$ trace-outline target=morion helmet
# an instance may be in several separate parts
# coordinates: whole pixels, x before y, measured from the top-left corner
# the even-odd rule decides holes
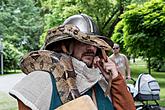
[[[95,23],[91,17],[85,14],[76,14],[78,15],[74,15],[68,18],[64,21],[63,25],[69,24],[73,24],[79,28],[81,32],[85,33],[89,35],[100,35],[100,32],[97,25]],[[113,48],[113,43],[114,45],[113,41],[104,36],[97,36],[102,39],[107,43]]]
[[[65,41],[70,42],[71,40],[69,39],[73,39],[73,38],[81,42],[88,44],[93,45],[99,48],[103,48],[103,49],[108,51],[112,49],[110,48],[113,47],[106,42],[105,39],[107,37],[101,36],[99,35],[99,31],[96,24],[93,21],[90,17],[84,14],[77,14],[79,15],[74,15],[66,19],[62,25],[56,28],[50,29],[47,34],[45,43],[44,48],[44,49],[48,50],[52,50],[52,48],[57,48],[60,41]]]

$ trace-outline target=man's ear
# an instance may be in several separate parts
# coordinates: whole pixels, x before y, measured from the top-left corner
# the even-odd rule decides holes
[[[72,39],[67,39],[69,40],[65,40],[61,42],[61,48],[62,52],[64,52],[66,54],[71,55],[73,53],[74,45],[74,41],[76,40]]]
[[[61,47],[62,51],[67,54],[68,53],[69,53],[67,50],[67,49],[64,43],[62,41]]]
[[[72,55],[73,53],[74,46],[74,42],[72,40],[69,45],[69,55]]]

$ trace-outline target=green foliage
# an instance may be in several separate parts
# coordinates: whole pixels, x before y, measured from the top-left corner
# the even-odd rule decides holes
[[[124,38],[124,34],[123,30],[124,26],[124,22],[122,21],[118,22],[118,23],[115,27],[114,32],[111,38],[112,38],[112,40],[120,45],[122,53],[128,54],[132,54],[133,53],[128,53],[127,50],[127,46],[125,45]],[[150,1],[148,0],[124,0],[122,5],[124,6],[124,12],[128,10],[129,9],[130,10],[135,8],[139,5],[137,4],[142,4],[146,2],[146,1]],[[122,1],[118,0],[118,2],[120,2]],[[134,53],[134,58],[136,56]],[[127,33],[126,31],[125,33]]]
[[[126,54],[126,48],[124,47],[124,43],[123,32],[123,28],[124,26],[122,21],[120,21],[115,27],[114,33],[112,37],[111,38],[114,42],[120,45],[120,50],[121,52]]]
[[[4,36],[3,37],[4,51],[5,60],[4,58],[4,68],[7,70],[18,68],[19,57],[22,56],[22,53],[25,53],[30,51],[39,49],[39,43],[40,35],[42,34],[44,23],[43,19],[40,14],[41,13],[41,9],[37,7],[36,8],[33,0],[1,0],[0,3],[0,35]]]
[[[41,16],[40,15],[40,8],[38,8],[34,6],[34,2],[31,0],[1,0],[0,4],[0,14],[3,16],[0,16],[0,30],[1,28],[0,34],[4,36],[4,40],[6,40],[12,42],[14,46],[18,48],[21,46],[23,46],[23,48],[30,51],[30,50],[34,50],[38,49],[39,37],[41,35],[43,28],[43,20]],[[17,38],[13,41],[11,37],[12,36],[16,36]],[[20,51],[22,51],[21,49]]]
[[[128,51],[129,53],[133,53],[137,55],[141,55],[145,57],[155,57],[160,56],[164,57],[165,55],[165,31],[165,7],[164,2],[154,1],[150,1],[152,2],[147,2],[143,5],[137,5],[135,8],[131,7],[131,9],[125,12],[123,16],[122,15],[124,26],[123,31],[124,29],[124,42],[127,47],[128,47]]]
[[[165,30],[165,6],[163,1],[159,0],[156,1],[152,0],[154,1],[147,2],[143,4],[133,4],[129,5],[124,13],[121,17],[122,17],[122,21],[116,25],[115,29],[114,34],[112,37],[113,40],[121,45],[123,45],[124,49],[130,54],[137,57],[139,56],[143,56],[146,60],[148,63],[148,65],[156,70],[159,70],[161,66],[160,65],[164,64],[165,61],[163,60],[165,57]],[[145,58],[152,58],[151,59],[151,64],[149,64],[149,60]]]
[[[121,19],[118,17],[124,12],[122,11],[127,10],[123,17],[122,22],[114,34],[113,38],[123,49],[121,50],[125,53],[127,47],[129,53],[134,53],[134,48],[138,47],[145,47],[151,46],[155,48],[161,47],[160,49],[165,48],[161,45],[159,45],[161,40],[164,44],[162,36],[164,36],[164,15],[164,11],[165,9],[161,2],[157,2],[147,3],[138,7],[135,4],[130,6],[126,9],[126,6],[132,3],[137,3],[141,4],[149,0],[124,0],[126,1],[120,0],[62,0],[1,0],[0,5],[0,35],[4,36],[4,40],[11,44],[21,52],[25,53],[32,50],[37,50],[43,45],[48,28],[49,29],[55,26],[62,24],[65,19],[70,16],[74,14],[83,13],[90,15],[94,20],[97,24],[100,29],[102,35],[110,37],[113,32],[115,26]],[[136,42],[146,40],[149,42],[156,41],[154,45],[151,43],[145,45],[141,45],[133,46],[127,41],[131,39],[133,43],[138,43]],[[135,54],[142,55],[148,56],[149,54],[143,51],[135,50]],[[160,54],[164,53],[157,50],[153,52]],[[152,32],[156,31],[159,33],[155,34]],[[148,40],[152,36],[153,40]],[[147,50],[149,53],[153,49]],[[159,35],[159,41],[156,39]],[[134,40],[139,37],[140,39]],[[133,36],[133,38],[129,38]],[[145,39],[143,38],[145,35]],[[140,37],[139,36],[144,36]]]
[[[123,0],[100,0],[59,0],[41,0],[37,2],[37,5],[41,6],[45,13],[44,17],[45,21],[45,31],[43,36],[42,34],[42,37],[40,41],[43,43],[43,39],[45,39],[45,32],[49,29],[55,26],[57,26],[63,23],[64,20],[68,17],[75,14],[84,13],[92,17],[98,26],[100,30],[101,35],[111,37],[112,34],[116,23],[120,21],[119,17],[121,13],[122,13],[125,6],[131,3],[132,0],[123,1]]]
[[[45,17],[45,24],[46,22],[45,31],[46,31],[50,28],[57,26],[63,23],[64,20],[68,17],[75,14],[84,13],[92,17],[97,24],[100,29],[102,35],[103,35],[107,36],[109,31],[110,26],[112,25],[112,21],[117,18],[115,18],[111,21],[112,18],[111,17],[112,15],[117,13],[119,8],[118,2],[115,4],[111,2],[109,1],[111,0],[105,0],[101,1],[97,0],[62,0],[64,1],[58,0],[40,0],[42,1],[41,3],[44,9],[50,10],[46,12],[44,19]],[[46,2],[48,4],[50,8],[48,8],[47,4],[46,6]],[[44,39],[43,37],[42,39]],[[41,42],[43,42],[42,40]]]
[[[14,70],[18,68],[19,67],[19,63],[20,59],[23,55],[23,53],[19,52],[17,48],[16,48],[11,44],[6,41],[4,43],[3,41],[4,50],[4,54],[3,52],[4,56],[4,68],[6,71],[9,70],[13,70],[14,68]]]
[[[163,71],[165,71],[165,58],[161,57],[161,58],[156,57],[152,57],[151,60],[151,68],[158,72]]]

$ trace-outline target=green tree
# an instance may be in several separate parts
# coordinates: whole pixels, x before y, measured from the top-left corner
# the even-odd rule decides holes
[[[143,5],[133,5],[129,6],[129,10],[127,11],[123,14],[122,18],[124,25],[123,32],[124,30],[124,41],[125,45],[128,49],[128,52],[139,56],[143,56],[143,57],[148,59],[149,71],[150,73],[150,60],[152,57],[163,58],[165,57],[165,33],[165,3],[161,1],[154,1],[154,0],[150,2],[147,2]]]
[[[0,3],[0,35],[3,35],[4,53],[4,68],[7,70],[9,70],[17,68],[18,66],[20,55],[21,57],[23,52],[25,55],[25,53],[30,51],[39,49],[39,43],[40,35],[42,34],[44,23],[43,19],[41,15],[41,10],[40,8],[35,6],[35,4],[33,0],[1,0]]]
[[[100,29],[101,33],[101,34],[106,36],[111,37],[112,34],[115,26],[121,19],[119,18],[120,14],[122,14],[126,3],[130,3],[131,0],[126,1],[128,2],[121,0],[117,0],[114,2],[115,0],[102,0],[104,1],[96,0],[62,0],[64,1],[58,0],[39,0],[41,1],[36,0],[37,5],[42,7],[43,10],[48,10],[46,11],[42,11],[45,12],[45,21],[46,25],[45,27],[45,31],[50,28],[56,26],[60,24],[68,17],[74,14],[84,13],[90,15],[95,21]],[[45,35],[44,33],[41,41],[42,43]]]
[[[38,49],[39,38],[42,33],[44,24],[43,19],[40,15],[41,11],[40,8],[36,7],[35,6],[33,0],[1,0],[0,4],[0,30],[1,28],[0,35],[1,33],[4,37],[4,40],[6,40],[10,43],[12,44],[20,50],[19,47],[23,46],[23,49],[26,49],[27,51],[34,50]],[[13,39],[11,36],[15,36],[17,37]]]
[[[115,27],[114,33],[111,38],[114,42],[120,45],[120,48],[121,52],[127,54],[126,49],[124,46],[123,32],[123,29],[124,25],[122,21],[120,21]]]
[[[3,51],[4,57],[4,68],[5,72],[8,72],[8,70],[14,70],[18,69],[19,65],[20,58],[23,56],[23,53],[19,52],[17,48],[16,48],[11,44],[6,41],[3,42],[4,49],[4,53]]]
[[[129,54],[127,51],[127,49],[124,44],[125,44],[124,39],[124,31],[123,33],[124,24],[122,20],[120,21],[115,25],[115,30],[114,28],[113,34],[111,38],[113,41],[120,45],[120,46],[122,53]],[[151,1],[149,0],[128,0],[124,1],[124,12],[127,11],[127,6],[131,5],[129,4],[133,4],[136,5],[134,4],[140,5],[138,4],[143,4],[148,1]],[[122,19],[121,16],[118,18]],[[134,55],[135,57],[135,54]]]

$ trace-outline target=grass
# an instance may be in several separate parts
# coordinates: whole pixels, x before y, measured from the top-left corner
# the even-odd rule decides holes
[[[159,106],[165,107],[165,93],[164,95],[165,91],[165,82],[164,80],[165,76],[165,72],[159,72],[151,71],[151,75],[157,80],[160,86],[160,100],[157,102],[161,105]],[[148,68],[147,70],[146,64],[143,60],[139,59],[137,59],[135,63],[130,63],[131,70],[131,74],[134,79],[138,79],[136,78],[140,75],[138,74],[144,73],[148,73]]]
[[[7,71],[5,69],[3,75],[14,74],[18,74],[22,72],[21,70],[11,70]],[[0,72],[0,77],[2,75]]]
[[[0,110],[18,110],[17,103],[15,99],[11,98],[12,97],[7,94],[2,92],[0,92]]]

